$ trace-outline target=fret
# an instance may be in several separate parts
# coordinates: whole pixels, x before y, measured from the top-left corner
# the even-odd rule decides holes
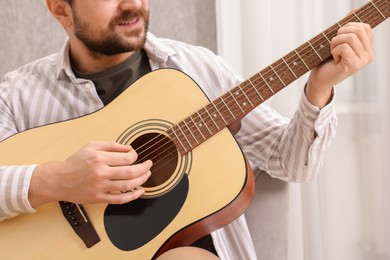
[[[363,23],[360,18],[359,18],[355,12],[353,12],[353,15],[357,18],[359,22]]]
[[[242,112],[243,113],[245,113],[241,106],[237,101],[233,94],[230,92],[229,93],[230,95],[233,99],[239,108]]]
[[[258,74],[260,75],[261,79],[265,82],[267,86],[271,91],[273,93],[274,93],[273,89],[271,87],[262,75],[260,71]]]
[[[330,43],[331,43],[331,42],[324,32],[322,32],[322,34],[326,40]]]
[[[210,134],[212,135],[220,130],[218,125],[217,125],[207,109],[207,107],[204,107],[203,109],[199,111],[203,118],[203,122],[205,123],[205,126]]]
[[[322,62],[326,56],[323,58],[318,51],[316,52],[311,48],[310,44],[313,39],[312,40],[307,42],[296,50],[299,55],[300,53],[300,57],[305,61],[305,66],[310,69],[309,70],[313,68]],[[321,50],[321,48],[317,49],[320,50]],[[320,46],[315,45],[318,47]]]
[[[276,92],[280,91],[282,89],[297,79],[298,75],[294,70],[289,64],[287,59],[292,56],[287,55],[282,58],[273,64],[272,65],[272,66],[279,75],[280,77],[283,81],[283,87],[280,83],[276,88]],[[275,87],[274,85],[274,89],[275,91]],[[291,58],[290,61],[291,63]]]
[[[309,40],[308,42],[309,46],[310,46],[320,59],[322,61],[323,61],[322,57],[320,55],[310,42]]]
[[[209,112],[207,108],[206,106],[205,110],[208,115],[216,127],[219,132],[220,129],[217,123],[215,122],[213,117]]]
[[[242,108],[243,108],[242,112],[245,113],[246,109],[247,111],[248,101],[252,108],[254,107],[251,101],[248,96],[247,96],[245,92],[241,87],[239,84],[237,87],[232,90],[231,89],[231,93],[235,95],[237,100]]]
[[[221,97],[224,105],[227,107],[227,112],[228,110],[233,117],[233,118],[237,118],[237,114],[238,115],[242,113],[240,110],[239,104],[234,100],[234,97],[232,97],[232,93],[231,92],[227,92]],[[223,111],[226,112],[225,108]]]
[[[227,105],[222,97],[220,99],[223,103],[234,119],[236,119],[235,115],[234,115]]]
[[[272,65],[270,67],[281,82],[285,87],[286,85],[283,81],[279,75],[275,70]],[[275,94],[273,90],[272,89],[272,93]]]
[[[200,134],[205,141],[206,139],[205,137],[198,127],[196,122],[193,120],[192,116],[189,117],[197,129]]]
[[[242,90],[241,85],[238,85],[239,90],[240,88],[241,93],[243,93],[243,94],[246,98],[252,107],[253,109],[255,107],[251,101],[251,99],[249,99],[245,91]]]
[[[339,22],[336,23],[341,29],[342,25],[341,26]]]
[[[324,33],[327,35],[328,39],[330,39],[330,43],[331,41],[331,39],[335,37],[336,35],[337,37],[338,29],[339,29],[338,25],[334,24],[336,25],[334,25],[326,30]]]
[[[303,75],[307,72],[307,70],[305,66],[300,60],[298,55],[294,52],[291,52],[284,56],[284,59],[288,66],[291,70],[292,71],[294,76],[296,76],[296,79]]]
[[[384,16],[386,20],[390,16],[390,12],[389,1],[382,1],[378,0],[380,1],[371,1],[367,3],[366,8],[362,8],[356,11],[357,14],[363,22],[368,23],[373,27],[379,24],[384,21]]]
[[[297,76],[288,64],[283,57],[282,60],[286,65],[291,72],[294,76],[295,78],[299,78]]]
[[[375,4],[372,0],[370,0],[371,3],[375,8],[381,15],[385,20],[386,18],[386,17]]]
[[[186,141],[189,145],[191,149],[193,149],[192,145],[188,138],[187,137],[187,136],[183,131],[180,126],[180,124],[177,125],[179,129],[183,135]]]
[[[226,127],[227,123],[224,118],[222,114],[221,114],[219,110],[214,103],[215,102],[210,103],[212,104],[216,111],[220,116],[220,117],[223,121]]]
[[[343,25],[342,26],[347,24],[351,22],[358,22],[359,20],[360,19],[356,20],[353,13],[350,14],[342,19],[343,20],[339,21],[339,24]]]
[[[186,127],[189,131],[196,143],[199,144],[198,140],[197,139],[186,122],[186,120],[183,121]]]
[[[188,151],[184,145],[174,129],[172,128],[171,127],[173,134],[174,134],[177,141],[179,141],[179,142],[185,153],[188,153]]]
[[[297,51],[296,49],[295,52],[299,58],[301,60],[308,70],[310,70],[310,69],[306,63],[302,58]]]
[[[320,58],[321,56],[321,61],[323,61],[327,59],[330,55],[330,45],[325,37],[321,34],[318,35],[309,41],[309,42],[316,51],[316,53]]]
[[[212,133],[205,122],[204,121],[200,114],[199,113],[198,111],[197,113],[198,117],[199,117],[202,122],[202,123],[199,124],[199,127],[203,128],[201,127],[205,126],[205,127],[208,131],[210,134],[211,136],[212,134]]]
[[[248,79],[248,80],[250,84],[253,88],[253,90],[254,88],[256,92],[263,102],[264,100],[264,99],[260,93],[250,79]]]

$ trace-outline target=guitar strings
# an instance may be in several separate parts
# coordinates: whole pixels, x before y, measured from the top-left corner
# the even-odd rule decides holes
[[[239,85],[239,86],[245,88],[249,87],[252,91],[251,93],[248,92],[249,95],[258,95],[253,88],[253,90],[252,90],[253,86],[249,83],[248,85],[248,82],[244,82]],[[274,76],[278,76],[272,71],[274,70],[270,69],[266,70],[263,71],[263,75],[266,77]],[[309,50],[311,55],[308,56],[310,57],[316,57],[316,54],[312,52],[312,50],[311,46],[307,46],[306,48],[302,49],[303,51],[308,50]],[[275,70],[277,70],[281,71],[279,74],[280,76],[285,75],[286,71],[290,73],[290,71],[287,67],[287,69],[283,71],[279,70],[279,68],[275,66]],[[345,21],[347,22],[354,21],[354,16],[352,13]],[[226,110],[221,110],[223,114],[228,114],[232,111],[229,111],[225,109]],[[300,59],[295,59],[293,60],[289,59],[288,62],[293,61],[297,62],[296,61],[300,62]],[[229,105],[233,104],[237,101],[233,100],[231,101]],[[266,88],[269,87],[263,84],[262,88]],[[337,26],[335,24],[334,26],[329,29],[335,30],[336,29],[332,28]],[[309,52],[305,52],[301,54],[303,56],[305,55]],[[327,44],[329,43],[325,42],[321,41],[322,44]],[[222,103],[220,102],[216,105],[221,105]],[[319,42],[317,41],[312,43],[315,44]],[[364,19],[368,17],[363,17],[360,19]],[[206,115],[207,116],[204,112],[202,116]],[[363,13],[364,16],[367,13]],[[284,65],[283,64],[282,61],[280,64]],[[178,135],[181,136],[180,132]],[[242,85],[243,83],[247,85]],[[254,77],[256,76],[252,76],[252,78]],[[285,66],[282,67],[286,68]],[[236,88],[232,89],[235,90]]]
[[[178,152],[174,146],[170,146],[155,156],[151,160],[159,158],[159,161],[154,162],[156,165],[165,158],[172,155],[176,154]],[[360,16],[359,18],[364,20],[373,16],[377,16],[377,10],[369,9],[371,6],[367,5],[368,12],[363,8],[357,11]],[[305,52],[301,54],[303,56],[308,53],[310,53],[309,57],[316,55],[310,45],[301,50]],[[164,135],[164,138],[159,141],[151,146],[148,146],[146,150],[139,151],[139,155],[141,155],[147,151],[151,149],[159,143],[164,140],[171,140]],[[352,21],[356,21],[354,13],[353,13],[343,19],[347,22],[345,23]],[[272,69],[268,69],[268,71],[265,71],[263,77],[268,77],[276,74]],[[287,62],[296,62],[296,61],[300,62],[299,58],[291,59],[285,61]],[[159,146],[157,149],[146,155],[141,156],[144,158],[149,156],[153,153],[158,149],[162,149]],[[284,73],[291,71],[287,68],[287,69],[279,73],[279,75],[284,75]],[[146,145],[153,141],[153,139],[138,148],[138,151]],[[332,33],[335,29],[332,27],[338,27],[338,25],[336,24],[331,27],[327,30],[332,30]],[[329,44],[329,41],[320,41],[321,44]],[[168,160],[164,165],[160,165],[155,171],[162,167],[169,162]],[[378,8],[382,8],[385,3],[378,5]],[[249,84],[245,84],[242,88],[249,87]],[[274,67],[275,70],[279,70],[280,66],[278,67]],[[318,40],[311,44],[318,44]],[[155,139],[162,135],[162,133],[154,138]],[[164,146],[169,142],[165,142],[162,146]],[[233,100],[231,103],[235,103],[237,101]],[[251,94],[256,94],[253,90]],[[227,110],[221,112],[224,114]],[[185,130],[185,132],[191,131],[189,128],[188,131]],[[160,158],[162,154],[166,155]],[[182,136],[182,134],[178,134],[178,136]],[[207,113],[203,113],[203,117],[204,115]],[[171,147],[173,149],[171,152]],[[249,93],[248,91],[248,95],[250,95]],[[168,154],[165,152],[169,152]],[[309,52],[306,51],[309,50]],[[212,121],[207,121],[210,122]],[[136,160],[139,161],[141,160]]]
[[[169,154],[167,155],[161,159],[159,160],[161,160],[167,157],[168,155],[169,157]],[[176,150],[172,151],[176,153]],[[360,18],[365,19],[363,17]],[[167,151],[166,149],[164,152]],[[168,163],[167,161],[166,163]],[[162,166],[164,166],[163,164]],[[348,20],[347,21],[348,23]]]
[[[290,70],[281,62],[280,61],[279,66],[275,66],[275,70],[279,71],[279,75],[285,75],[286,71],[290,73]],[[239,86],[243,88],[247,88],[250,87],[251,92],[247,92],[249,96],[258,95],[253,88],[253,86],[246,81],[246,82],[241,83]],[[275,76],[274,71],[273,73],[272,69],[268,69],[263,71],[262,70],[264,77]],[[306,50],[310,50],[311,58],[312,56],[316,57],[314,53],[311,50],[312,50],[309,46],[305,46],[307,47],[301,50],[305,53],[301,53],[303,57],[306,53],[307,54]],[[296,58],[291,59],[293,58],[288,59],[286,58],[287,62],[296,61],[300,62],[300,59]],[[284,65],[283,66],[283,68],[287,68],[284,71],[280,70],[280,65]],[[221,106],[221,102],[217,100],[216,104]],[[224,110],[219,110],[223,112],[222,113],[226,114],[227,110],[226,109]],[[318,42],[318,40],[313,42],[313,45],[316,45]],[[203,113],[202,112],[201,116],[207,116],[207,114]],[[235,102],[237,101],[233,99],[230,105]],[[258,78],[254,80],[260,80],[262,79]],[[349,18],[353,18],[352,14]],[[322,45],[325,41],[321,41]],[[348,23],[351,20],[347,20]],[[180,129],[180,125],[176,125],[179,127]],[[180,132],[178,135],[181,136]],[[194,126],[193,128],[189,130],[193,130]],[[249,102],[251,101],[247,99]],[[265,87],[265,85],[262,86]],[[334,28],[333,31],[335,30]],[[262,82],[264,81],[263,79]]]
[[[350,20],[350,18],[354,18],[354,16],[352,13],[349,17],[347,16],[346,22],[349,22]],[[271,72],[272,76],[274,74],[272,70],[269,70],[265,72],[269,75],[268,73]],[[142,153],[146,151],[151,149],[153,147],[149,147],[149,148],[139,153]],[[170,148],[166,149],[161,153],[164,153]],[[368,17],[365,17],[361,16],[361,19],[364,19]],[[312,49],[309,47],[304,48],[307,49],[311,50]],[[285,71],[281,73],[284,73],[290,70],[285,70]],[[366,13],[368,12],[364,13],[362,14],[364,15],[368,14]],[[244,86],[244,87],[248,87],[248,84]],[[369,14],[369,18],[370,17],[373,15]],[[364,10],[361,10],[361,12],[364,12]],[[317,42],[313,42],[314,45]],[[312,52],[312,51],[309,52],[314,55]],[[294,59],[297,60],[299,61],[299,59]],[[233,99],[233,103],[235,102]],[[378,6],[382,7],[381,5]],[[337,25],[332,26],[334,27]],[[169,138],[165,138],[168,139],[169,141]],[[144,156],[147,157],[148,155]],[[354,19],[351,20],[354,21]],[[331,28],[328,29],[332,29],[332,27]],[[188,130],[191,131],[191,129]],[[173,151],[176,152],[176,151],[177,150]],[[157,158],[159,156],[158,154]],[[375,9],[374,12],[375,14]],[[325,43],[327,43],[326,41]],[[303,53],[302,55],[304,55]],[[265,73],[264,75],[266,75]],[[209,122],[211,122],[210,120]],[[160,141],[162,141],[161,139]],[[168,154],[167,156],[169,156]],[[276,70],[276,67],[275,68]],[[226,113],[226,110],[225,111]]]
[[[268,77],[270,71],[272,76],[273,75],[275,74],[270,70],[269,70],[267,71],[266,71],[264,75],[268,75],[265,77]],[[350,16],[349,18],[353,18],[355,16],[351,15]],[[248,84],[242,87],[245,87],[243,88],[248,87]],[[285,70],[282,75],[284,75],[285,72],[289,70]],[[307,47],[305,48],[311,50],[311,48]],[[295,59],[295,61],[298,60],[299,62],[299,59]],[[313,42],[314,45],[317,42]],[[366,19],[362,17],[361,19]],[[346,21],[349,22],[349,19]],[[313,54],[312,52],[309,53]],[[277,69],[276,66],[275,69]],[[303,50],[305,50],[304,48]],[[303,53],[302,55],[304,55]],[[235,102],[234,100],[233,102]],[[179,125],[178,127],[180,127]]]

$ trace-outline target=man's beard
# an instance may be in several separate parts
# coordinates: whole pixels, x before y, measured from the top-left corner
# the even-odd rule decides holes
[[[73,12],[75,31],[75,35],[90,51],[93,56],[102,56],[100,55],[110,56],[122,53],[135,51],[140,49],[144,46],[146,39],[146,33],[148,29],[149,19],[149,14],[146,10],[142,9],[136,12],[124,12],[111,20],[107,28],[105,29],[96,29],[90,24],[82,21],[75,11]],[[115,26],[123,22],[129,21],[136,17],[142,17],[145,22],[144,28],[138,29],[129,33],[127,33],[122,37],[115,32]],[[134,38],[131,40],[127,40],[124,38]]]

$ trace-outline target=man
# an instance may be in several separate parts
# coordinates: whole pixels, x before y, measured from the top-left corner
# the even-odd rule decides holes
[[[135,80],[152,70],[169,67],[179,69],[192,77],[211,99],[216,98],[241,82],[241,77],[219,57],[204,49],[169,40],[159,39],[147,33],[148,15],[148,0],[47,0],[48,9],[66,30],[69,40],[60,52],[30,64],[5,76],[0,85],[0,140],[26,129],[84,115],[95,111],[110,102]],[[372,61],[372,32],[367,24],[350,23],[339,30],[338,36],[332,40],[332,59],[311,71],[298,111],[290,122],[265,105],[262,105],[242,120],[242,127],[236,137],[255,172],[265,171],[272,176],[283,180],[301,182],[310,180],[317,174],[325,152],[335,131],[336,118],[333,103],[333,86],[354,73]],[[0,166],[0,185],[5,188],[0,191],[0,221],[24,213],[33,213],[36,207],[52,201],[69,201],[82,204],[93,203],[122,204],[139,198],[145,191],[140,187],[149,178],[153,161],[135,163],[138,155],[131,147],[110,142],[93,140],[63,162],[55,162],[38,165],[12,166]],[[221,259],[254,259],[255,255],[244,216],[212,234],[213,246]],[[135,190],[130,193],[120,193],[125,190]],[[61,102],[65,96],[68,102]],[[138,113],[136,108],[131,113]]]

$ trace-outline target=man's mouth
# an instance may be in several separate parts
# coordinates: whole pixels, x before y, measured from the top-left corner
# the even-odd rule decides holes
[[[139,17],[135,17],[135,18],[130,19],[132,20],[124,21],[120,22],[119,25],[125,25],[123,26],[130,25],[136,23],[139,19]]]

